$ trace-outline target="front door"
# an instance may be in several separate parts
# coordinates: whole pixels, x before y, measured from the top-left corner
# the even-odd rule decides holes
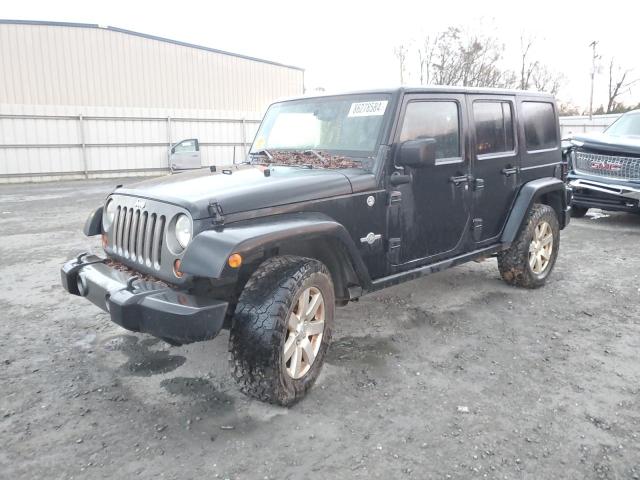
[[[435,165],[419,168],[405,167],[405,174],[411,174],[411,182],[397,188],[401,193],[401,214],[400,263],[406,265],[426,263],[453,255],[462,249],[468,227],[470,215],[469,164],[466,152],[466,135],[467,115],[464,95],[448,94],[417,94],[405,96],[402,108],[401,120],[395,141],[398,145],[405,141],[432,137],[436,142],[436,158]]]
[[[478,246],[494,243],[501,234],[519,185],[519,158],[515,130],[514,96],[478,95],[468,97],[469,114],[473,128],[471,128],[474,161],[472,171],[475,187],[473,216],[475,240]]]
[[[169,163],[171,171],[176,171],[193,169],[197,169],[201,168],[201,157],[198,139],[186,139],[172,146],[170,150],[170,158]]]

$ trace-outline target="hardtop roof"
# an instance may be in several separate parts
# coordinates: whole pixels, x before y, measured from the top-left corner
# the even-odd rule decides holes
[[[545,98],[551,100],[556,100],[552,94],[542,92],[512,89],[477,87],[443,86],[434,85],[432,86],[406,86],[400,87],[338,92],[315,92],[300,96],[283,99],[282,101],[303,99],[306,98],[317,98],[350,95],[379,94],[388,94],[392,95],[430,93],[449,93],[462,94],[495,95],[505,95],[535,97]]]

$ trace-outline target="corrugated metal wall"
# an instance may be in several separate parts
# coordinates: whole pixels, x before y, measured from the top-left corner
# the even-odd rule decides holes
[[[606,114],[604,115],[593,115],[591,119],[587,116],[574,116],[560,117],[559,120],[563,138],[573,134],[595,132],[601,132],[615,121],[622,114]]]
[[[203,165],[226,165],[242,161],[258,127],[259,119],[238,119],[204,116],[201,111],[178,110],[162,117],[158,112],[136,109],[84,109],[83,115],[76,114],[72,108],[53,114],[42,112],[42,108],[36,107],[8,114],[0,112],[0,183],[74,178],[156,174],[168,170],[168,146],[186,138],[199,138]],[[23,113],[25,110],[36,110],[37,114]]]
[[[275,99],[303,94],[303,73],[301,69],[116,29],[91,26],[39,24],[35,22],[0,22],[0,182],[135,174],[150,174],[167,169],[167,146],[184,138],[198,138],[201,144],[203,165],[228,164],[244,154],[247,142],[251,142],[264,109]]]

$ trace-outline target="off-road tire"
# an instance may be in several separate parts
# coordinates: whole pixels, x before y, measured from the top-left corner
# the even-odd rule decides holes
[[[571,211],[571,217],[574,218],[583,218],[587,213],[589,209],[589,208],[582,207],[576,206],[572,206]]]
[[[326,352],[331,340],[335,306],[335,294],[330,274],[325,265],[317,260],[294,256],[279,256],[268,259],[260,265],[250,278],[240,296],[232,323],[229,344],[231,370],[243,393],[263,401],[284,406],[290,406],[302,398],[315,382],[320,372]],[[287,333],[287,323],[299,294],[310,287],[314,287],[321,291],[325,303],[324,318],[325,325],[319,350],[307,373],[299,379],[294,379],[287,373],[283,355],[283,348]]]
[[[527,217],[526,222],[519,235],[509,249],[499,252],[497,257],[500,274],[505,282],[512,285],[527,288],[537,288],[544,285],[555,265],[560,245],[559,223],[554,209],[548,205],[540,204],[534,204]],[[529,249],[533,239],[536,226],[542,222],[546,222],[550,225],[553,236],[553,247],[547,267],[539,274],[535,273],[529,265]]]

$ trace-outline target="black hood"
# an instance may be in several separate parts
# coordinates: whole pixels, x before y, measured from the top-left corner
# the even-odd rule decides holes
[[[337,170],[312,169],[295,167],[276,167],[269,169],[270,176],[265,176],[264,167],[258,166],[241,166],[215,172],[205,169],[171,175],[144,181],[118,189],[116,193],[166,202],[181,206],[190,211],[194,219],[210,217],[208,209],[209,204],[214,201],[220,205],[225,215],[235,213],[282,205],[319,199],[352,193],[352,187],[347,175]]]
[[[640,156],[640,137],[634,136],[619,136],[609,135],[605,133],[594,133],[592,134],[578,134],[571,137],[573,144],[579,147],[600,152],[608,152],[622,154],[628,154]]]

